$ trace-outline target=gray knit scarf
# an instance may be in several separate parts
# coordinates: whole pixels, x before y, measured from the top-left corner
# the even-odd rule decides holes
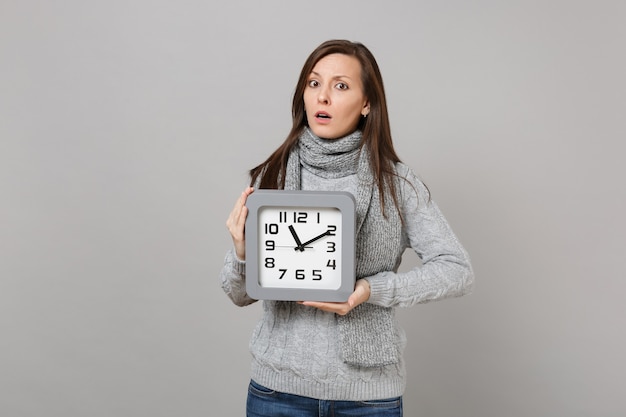
[[[337,178],[356,173],[358,181],[356,196],[357,237],[356,260],[356,279],[396,269],[396,257],[400,250],[401,240],[401,221],[390,194],[385,200],[385,218],[382,213],[382,207],[377,185],[369,161],[369,150],[361,144],[362,132],[357,131],[345,137],[333,140],[320,139],[306,127],[299,138],[299,142],[290,153],[285,180],[285,189],[300,189],[301,181],[301,165],[319,176],[327,178]],[[400,355],[400,347],[395,344],[396,340],[393,309],[367,303],[363,303],[344,316],[337,315],[342,355],[345,362],[353,365],[369,367],[382,366],[398,363]]]

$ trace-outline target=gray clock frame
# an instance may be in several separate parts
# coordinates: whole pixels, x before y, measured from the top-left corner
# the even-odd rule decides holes
[[[259,300],[345,302],[354,291],[355,279],[355,258],[356,254],[355,239],[356,219],[355,200],[351,193],[339,191],[276,190],[265,190],[261,189],[253,192],[248,198],[246,204],[249,210],[245,224],[246,242],[246,291],[251,298]],[[341,211],[342,225],[341,243],[342,247],[340,267],[341,273],[341,285],[336,289],[286,288],[265,287],[260,284],[259,280],[258,215],[259,209],[267,206],[314,208],[335,208]]]

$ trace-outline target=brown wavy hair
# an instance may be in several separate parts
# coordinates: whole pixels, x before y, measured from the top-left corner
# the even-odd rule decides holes
[[[398,207],[394,177],[395,175],[394,164],[400,160],[393,147],[385,93],[381,74],[377,63],[372,53],[361,43],[344,40],[330,40],[321,44],[309,55],[301,71],[294,93],[292,105],[292,128],[285,140],[264,162],[250,170],[251,185],[258,183],[258,188],[284,189],[287,161],[291,150],[297,144],[299,136],[307,124],[303,98],[308,78],[317,62],[329,54],[342,54],[354,57],[359,61],[361,69],[361,79],[365,95],[370,105],[370,112],[366,118],[362,117],[357,127],[362,133],[361,146],[369,148],[370,162],[381,200],[381,207],[385,207],[386,189],[392,197],[395,206]]]

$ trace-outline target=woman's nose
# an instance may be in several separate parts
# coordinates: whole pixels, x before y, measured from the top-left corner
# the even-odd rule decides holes
[[[328,104],[329,102],[329,97],[328,92],[324,89],[323,88],[319,90],[318,97],[318,102],[324,104]]]

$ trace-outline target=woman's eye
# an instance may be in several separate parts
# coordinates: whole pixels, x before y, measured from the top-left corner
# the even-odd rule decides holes
[[[336,89],[337,88],[341,90],[345,90],[348,89],[348,85],[342,82],[336,85]]]
[[[310,80],[308,83],[309,87],[316,87],[320,84],[315,80]]]

